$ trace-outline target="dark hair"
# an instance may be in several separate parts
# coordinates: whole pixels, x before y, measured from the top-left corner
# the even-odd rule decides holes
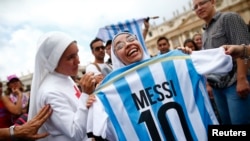
[[[166,40],[169,44],[169,39],[164,36],[162,36],[158,38],[157,43],[158,45],[159,41],[164,40]]]
[[[91,41],[90,45],[90,49],[93,50],[93,46],[92,46],[95,42],[102,41],[103,43],[103,40],[99,38],[96,37],[95,39]]]
[[[198,51],[198,48],[195,42],[194,41],[194,40],[188,38],[188,39],[185,40],[183,44],[184,48],[186,45],[186,44],[190,42],[194,45],[196,51],[197,49]]]
[[[112,40],[108,40],[105,45],[105,47],[111,44],[112,44]]]

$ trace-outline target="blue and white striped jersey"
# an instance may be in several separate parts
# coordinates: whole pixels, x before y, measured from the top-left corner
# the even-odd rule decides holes
[[[109,74],[95,92],[97,100],[89,110],[89,115],[88,119],[87,132],[96,136],[100,136],[109,140],[132,141],[140,140],[144,141],[155,140],[207,140],[207,130],[209,124],[219,124],[211,106],[206,89],[205,80],[203,73],[208,71],[201,71],[200,69],[203,64],[198,65],[196,60],[195,53],[198,57],[200,55],[193,52],[193,56],[181,53],[183,52],[176,50],[138,63],[132,64],[117,70]],[[201,51],[204,55],[209,54],[211,60],[220,58],[225,61],[218,61],[219,64],[214,63],[214,66],[209,66],[208,70],[212,71],[219,67],[224,67],[219,69],[221,73],[229,71],[232,66],[230,57],[222,53],[221,49],[217,49],[213,52],[221,55],[216,57],[208,53]],[[199,59],[204,61],[209,59],[204,59]],[[224,66],[224,64],[230,64]],[[199,73],[197,70],[199,67]]]

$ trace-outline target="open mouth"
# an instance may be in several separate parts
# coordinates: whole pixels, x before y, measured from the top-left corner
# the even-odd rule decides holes
[[[135,49],[131,49],[127,54],[127,56],[130,56],[135,53],[138,52],[138,49],[134,48]]]

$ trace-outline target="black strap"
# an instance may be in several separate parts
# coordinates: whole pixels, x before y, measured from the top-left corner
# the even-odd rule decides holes
[[[99,72],[101,72],[101,70],[98,64],[96,63],[91,63],[95,65]]]

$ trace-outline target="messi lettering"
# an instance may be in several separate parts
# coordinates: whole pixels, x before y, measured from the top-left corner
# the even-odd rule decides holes
[[[139,91],[139,97],[134,93],[131,94],[132,97],[136,106],[137,110],[144,109],[144,108],[152,105],[162,101],[166,98],[172,98],[173,96],[177,96],[176,93],[172,80],[169,81],[171,82],[164,82],[161,84],[157,84],[151,87],[148,87]],[[155,95],[157,95],[157,98],[154,98]]]

